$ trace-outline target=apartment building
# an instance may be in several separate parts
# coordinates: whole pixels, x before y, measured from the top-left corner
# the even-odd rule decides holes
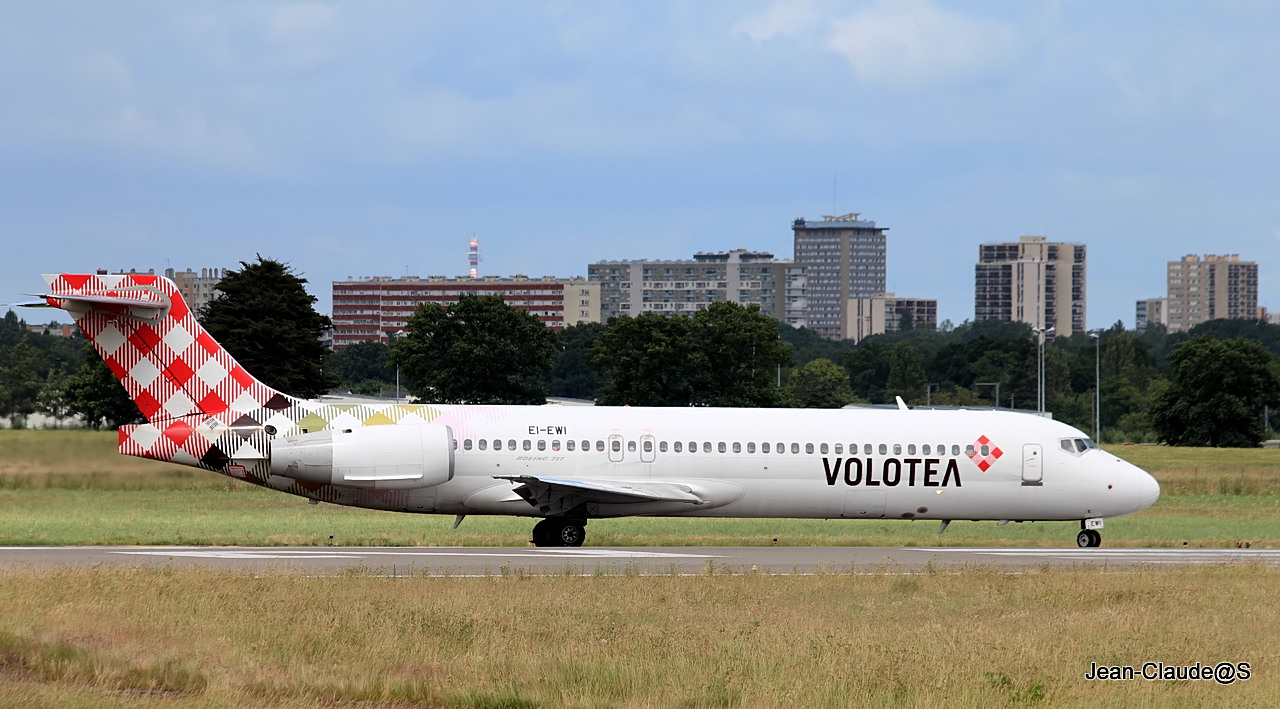
[[[1005,242],[980,245],[979,259],[975,267],[975,320],[995,319],[1010,322],[1024,322],[1035,328],[1053,328],[1057,337],[1086,331],[1086,247],[1082,244],[1051,242],[1044,236],[1023,236],[1016,242]]]
[[[448,278],[441,276],[392,278],[388,277],[366,277],[332,282],[333,312],[333,346],[336,350],[371,338],[386,343],[388,335],[405,329],[409,318],[421,303],[434,303],[445,305],[455,303],[464,295],[498,295],[508,304],[537,316],[547,327],[558,330],[569,325],[599,321],[600,303],[600,285],[580,278],[563,279],[550,276],[538,278],[517,275],[512,277]]]
[[[705,308],[711,303],[724,301],[759,305],[762,313],[797,327],[805,326],[806,294],[806,267],[791,261],[776,261],[772,253],[737,249],[726,252],[696,253],[691,260],[632,260],[602,261],[588,265],[588,280],[600,286],[600,322],[625,314],[635,316],[648,312],[663,314],[689,314]]]
[[[868,336],[902,331],[905,325],[910,329],[937,330],[937,300],[899,297],[892,293],[885,293],[868,298],[857,298],[847,301],[843,320],[845,324],[843,338],[857,342]]]
[[[849,329],[846,319],[849,300],[875,297],[886,292],[886,228],[878,227],[874,221],[860,219],[862,214],[854,212],[838,216],[824,216],[820,222],[798,218],[792,223],[795,262],[805,267],[807,286],[806,326],[825,338],[841,339]]]
[[[1167,263],[1167,327],[1170,332],[1186,331],[1201,323],[1214,319],[1256,319],[1258,311],[1258,267],[1256,262],[1241,261],[1238,254],[1223,255],[1186,255],[1180,260]]]

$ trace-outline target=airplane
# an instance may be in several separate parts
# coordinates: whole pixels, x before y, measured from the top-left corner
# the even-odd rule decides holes
[[[1152,475],[1102,450],[1082,431],[1047,417],[1004,410],[929,410],[899,408],[839,410],[395,404],[335,404],[297,398],[275,390],[254,378],[198,323],[173,282],[158,275],[47,274],[48,291],[36,305],[67,310],[135,402],[148,422],[119,428],[120,453],[196,467],[310,500],[381,510],[456,515],[455,528],[469,515],[509,515],[539,518],[531,533],[535,546],[581,546],[588,520],[621,516],[937,520],[941,534],[952,520],[1079,521],[1078,547],[1099,547],[1104,519],[1141,511],[1155,502],[1161,489]]]

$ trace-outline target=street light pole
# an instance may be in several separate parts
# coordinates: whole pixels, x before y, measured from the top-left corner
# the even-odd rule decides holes
[[[1045,366],[1044,357],[1047,335],[1054,332],[1055,328],[1051,326],[1047,328],[1034,327],[1033,330],[1037,335],[1038,355],[1038,365],[1037,376],[1038,392],[1037,409],[1039,413],[1043,414],[1046,410],[1045,373]]]
[[[1100,355],[1101,331],[1095,331],[1090,333],[1090,337],[1095,340],[1095,415],[1094,438],[1095,442],[1100,442]]]

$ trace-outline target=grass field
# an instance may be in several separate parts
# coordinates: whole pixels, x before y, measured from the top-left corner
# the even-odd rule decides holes
[[[319,578],[286,571],[249,573],[178,567],[5,568],[0,581],[0,706],[45,707],[462,707],[520,709],[528,707],[1161,706],[1270,707],[1280,695],[1280,608],[1274,601],[1280,568],[1231,563],[1207,567],[1142,567],[1125,572],[1044,568],[1013,574],[986,568],[895,574],[637,576],[625,572],[586,577],[510,575],[487,578],[380,577],[366,570]],[[0,431],[0,544],[327,544],[433,545],[525,543],[531,520],[474,517],[452,531],[452,518],[377,512],[317,504],[194,470],[116,455],[113,435],[87,432]],[[1280,452],[1127,447],[1115,451],[1157,475],[1165,494],[1153,509],[1106,522],[1107,546],[1226,546],[1243,539],[1280,546]],[[1070,546],[1075,524],[955,523],[939,538],[934,522],[632,519],[592,521],[590,544],[813,544],[994,544]],[[1252,676],[1229,686],[1209,681],[1085,681],[1093,664],[1142,666],[1146,661],[1180,665],[1248,662]]]
[[[1280,611],[1273,599],[1280,569],[1240,565],[1183,570],[1148,569],[1125,573],[1049,570],[1013,575],[975,568],[952,574],[668,577],[377,578],[358,574],[324,578],[169,568],[6,571],[0,578],[0,706],[332,706],[349,703],[361,706],[531,707],[1150,706],[1272,706],[1280,692]],[[1085,681],[1092,664],[1140,666],[1146,661],[1178,665],[1248,662],[1252,677],[1225,687],[1212,681]]]
[[[306,503],[303,499],[262,489],[204,471],[117,455],[113,433],[80,431],[0,431],[0,544],[403,545],[513,545],[528,541],[531,519],[471,517],[454,531],[452,517],[390,513]],[[1244,540],[1261,547],[1280,547],[1280,450],[1191,449],[1128,445],[1110,450],[1149,471],[1162,483],[1162,497],[1156,505],[1140,514],[1108,520],[1104,536],[1106,546],[1232,546]],[[936,522],[887,520],[744,520],[633,518],[592,521],[588,528],[589,545],[768,545],[777,537],[780,545],[987,545],[1068,546],[1074,543],[1076,522],[1004,525],[956,521],[939,537]]]

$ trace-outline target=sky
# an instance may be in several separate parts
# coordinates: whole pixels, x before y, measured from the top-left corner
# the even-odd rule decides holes
[[[1259,304],[1280,311],[1280,3],[1174,1],[716,0],[395,2],[0,2],[0,304],[44,288],[39,274],[112,269],[235,267],[260,255],[290,263],[328,314],[331,282],[352,276],[465,275],[468,240],[481,239],[483,275],[586,276],[587,264],[598,260],[690,258],[694,252],[746,248],[792,257],[792,220],[856,212],[888,229],[888,289],[902,296],[938,299],[940,319],[973,319],[973,272],[979,245],[1037,235],[1088,246],[1088,327],[1133,326],[1135,300],[1165,295],[1165,263],[1187,254],[1234,253],[1259,264]],[[45,322],[59,311],[22,310],[27,322]]]

